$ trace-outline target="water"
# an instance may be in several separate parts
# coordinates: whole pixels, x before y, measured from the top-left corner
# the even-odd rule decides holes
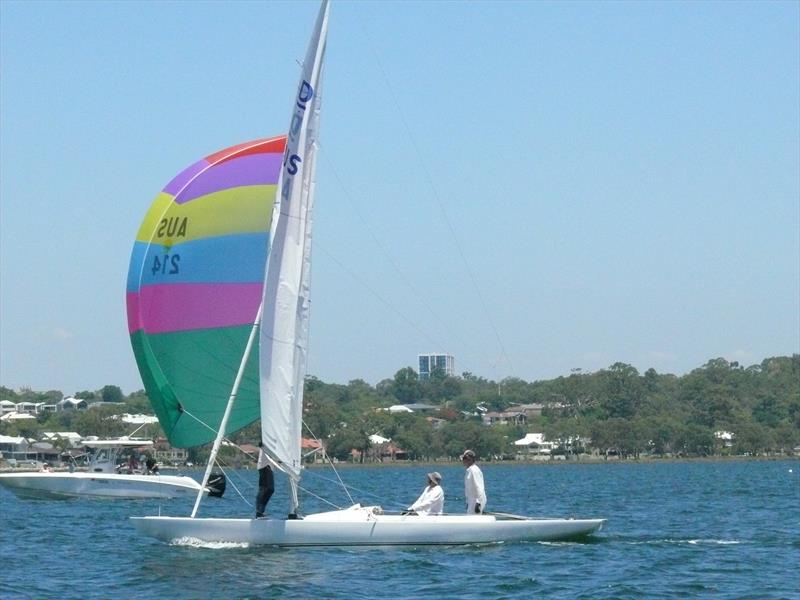
[[[487,546],[360,549],[281,549],[233,546],[171,546],[137,535],[126,518],[131,515],[161,514],[186,515],[191,504],[183,501],[22,500],[0,489],[0,598],[135,598],[140,599],[317,597],[326,598],[665,598],[688,597],[781,599],[800,598],[800,464],[799,460],[579,465],[483,465],[491,510],[551,516],[608,517],[610,523],[593,541],[582,543],[523,543]],[[361,491],[353,497],[365,504],[380,503],[389,510],[416,500],[429,467],[342,468],[341,477]],[[251,511],[229,484],[225,499],[204,501],[200,516],[247,516]],[[349,502],[328,480],[332,471],[313,469],[305,474],[303,485],[343,506]],[[447,511],[461,510],[463,468],[435,467],[443,474]],[[230,478],[253,501],[256,471],[230,472]],[[288,504],[282,480],[276,481],[279,490],[267,509],[278,515]],[[310,496],[303,502],[308,513],[328,507]]]

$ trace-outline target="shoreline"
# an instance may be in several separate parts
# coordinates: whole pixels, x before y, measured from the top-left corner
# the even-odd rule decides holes
[[[606,464],[610,465],[629,464],[652,464],[708,462],[725,462],[788,461],[792,460],[800,461],[800,456],[794,455],[782,455],[780,456],[722,456],[700,457],[641,457],[637,459],[625,459],[583,458],[579,460],[502,460],[478,461],[481,467],[496,466],[548,466],[589,465]],[[375,468],[394,467],[443,466],[461,466],[461,462],[457,460],[432,460],[428,461],[402,461],[368,462],[361,463],[343,462],[334,463],[335,468],[377,467]],[[330,468],[329,463],[315,463],[304,465],[305,469],[313,469]]]
[[[478,461],[481,467],[502,466],[533,466],[542,467],[596,465],[649,464],[705,463],[712,462],[751,462],[800,461],[800,455],[782,455],[780,456],[722,456],[700,457],[641,457],[637,459],[621,459],[615,458],[608,460],[598,457],[584,458],[577,460],[502,460]],[[461,461],[452,460],[367,462],[363,463],[343,462],[333,463],[337,469],[369,468],[408,468],[434,466],[442,467],[451,466],[461,466]],[[0,473],[21,472],[37,472],[41,469],[27,468],[4,467],[0,467]],[[195,466],[191,467],[177,467],[168,469],[182,472],[205,471],[205,466]],[[329,463],[304,464],[304,469],[330,469]],[[52,472],[69,472],[67,467],[51,467]],[[255,463],[240,465],[240,469],[250,470],[255,467]]]

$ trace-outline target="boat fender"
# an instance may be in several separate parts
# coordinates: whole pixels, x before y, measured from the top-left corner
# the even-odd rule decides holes
[[[219,472],[215,472],[210,475],[207,483],[208,495],[211,497],[222,497],[226,488],[226,479],[224,474]]]

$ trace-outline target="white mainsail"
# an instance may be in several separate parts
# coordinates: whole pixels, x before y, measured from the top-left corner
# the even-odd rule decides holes
[[[303,387],[306,372],[310,301],[309,294],[311,255],[312,216],[316,154],[319,125],[321,75],[327,35],[328,2],[323,0],[304,63],[290,123],[284,161],[277,188],[270,233],[270,246],[265,277],[260,338],[260,381],[262,436],[265,452],[294,480],[299,479],[301,466],[301,450]]]

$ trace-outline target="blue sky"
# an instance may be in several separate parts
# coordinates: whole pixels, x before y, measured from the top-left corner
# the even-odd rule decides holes
[[[446,351],[455,355],[457,368],[495,379],[512,376],[533,380],[606,367],[618,361],[680,375],[719,355],[749,365],[768,357],[800,351],[800,7],[797,2],[607,3],[573,2],[333,2],[326,65],[315,235],[310,373],[336,383],[360,377],[374,383],[415,362],[419,352]],[[317,4],[273,2],[4,2],[0,6],[0,385],[72,392],[116,383],[127,393],[141,388],[126,330],[124,291],[129,255],[137,229],[154,196],[174,174],[203,156],[236,143],[283,133]]]

